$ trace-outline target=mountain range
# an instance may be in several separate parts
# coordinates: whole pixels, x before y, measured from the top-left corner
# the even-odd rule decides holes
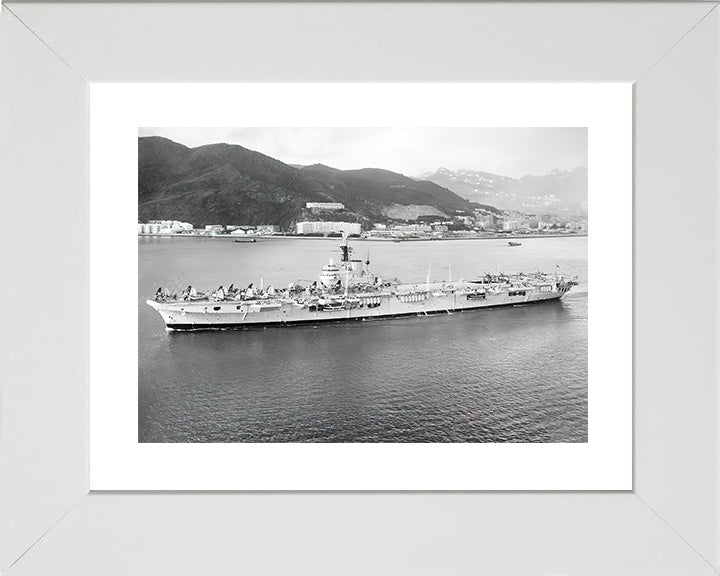
[[[587,167],[578,167],[571,170],[556,170],[544,175],[527,175],[520,178],[514,178],[476,170],[450,170],[446,168],[440,168],[434,172],[429,172],[419,175],[417,179],[431,181],[450,190],[471,201],[493,205],[504,210],[514,210],[533,213],[578,214],[587,212],[588,172]]]
[[[138,138],[138,220],[174,219],[189,222],[197,227],[209,224],[277,224],[283,229],[291,229],[296,222],[306,219],[328,218],[363,222],[384,221],[389,218],[414,219],[420,216],[448,216],[459,213],[470,214],[477,205],[436,183],[415,179],[383,169],[338,170],[321,164],[306,166],[292,166],[260,153],[237,145],[214,144],[190,148],[165,138],[153,136]],[[339,202],[345,204],[345,210],[320,215],[305,210],[306,202]],[[489,211],[500,212],[492,206],[483,206]]]

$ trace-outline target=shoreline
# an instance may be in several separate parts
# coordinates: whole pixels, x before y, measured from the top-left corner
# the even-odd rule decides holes
[[[565,234],[542,234],[504,235],[457,237],[406,238],[349,238],[349,241],[398,243],[411,242],[427,242],[461,240],[465,241],[482,240],[500,240],[522,242],[523,239],[550,238],[587,238],[589,234],[571,233]],[[215,235],[209,236],[189,234],[137,234],[138,238],[177,238],[234,240],[239,238],[228,235]],[[269,235],[265,236],[253,236],[249,237],[257,241],[263,240],[284,239],[311,240],[343,240],[340,237],[291,235]],[[244,240],[241,244],[253,244],[251,240]]]

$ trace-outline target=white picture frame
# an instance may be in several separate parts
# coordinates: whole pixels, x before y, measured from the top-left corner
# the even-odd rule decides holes
[[[0,19],[0,77],[9,90],[2,91],[2,209],[1,244],[2,511],[0,523],[0,570],[7,574],[220,573],[232,572],[385,574],[485,572],[496,574],[715,574],[720,566],[720,501],[717,366],[717,244],[718,54],[720,15],[715,2],[599,4],[252,4],[38,4],[15,2],[4,6]],[[169,81],[281,81],[630,81],[635,83],[635,285],[634,490],[618,493],[141,493],[88,493],[88,82]],[[702,279],[699,297],[675,302],[677,284],[664,276]],[[673,233],[679,202],[692,198],[696,208],[677,225],[692,223],[692,235]]]

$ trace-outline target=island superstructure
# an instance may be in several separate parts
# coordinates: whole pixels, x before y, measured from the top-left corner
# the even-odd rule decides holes
[[[161,316],[167,328],[177,330],[197,330],[239,328],[249,326],[286,325],[424,315],[474,310],[491,307],[534,303],[560,299],[577,281],[559,274],[536,273],[528,274],[488,274],[468,280],[431,281],[429,273],[426,281],[412,284],[381,279],[370,272],[370,261],[353,258],[353,250],[345,237],[341,246],[341,257],[337,264],[332,258],[321,270],[317,281],[292,283],[285,288],[263,287],[257,288],[251,283],[247,288],[221,287],[213,292],[197,293],[190,285],[178,296],[159,287],[154,299],[146,300]]]

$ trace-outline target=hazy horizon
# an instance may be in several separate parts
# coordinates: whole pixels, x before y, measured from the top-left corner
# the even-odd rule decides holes
[[[435,171],[441,167],[453,170],[475,170],[516,178],[531,174],[547,174],[554,170],[571,170],[578,167],[587,167],[587,128],[329,128],[220,128],[140,127],[138,137],[161,136],[191,148],[210,144],[223,143],[239,145],[272,157],[287,164],[310,165],[319,163],[340,169],[381,168],[412,176]]]

